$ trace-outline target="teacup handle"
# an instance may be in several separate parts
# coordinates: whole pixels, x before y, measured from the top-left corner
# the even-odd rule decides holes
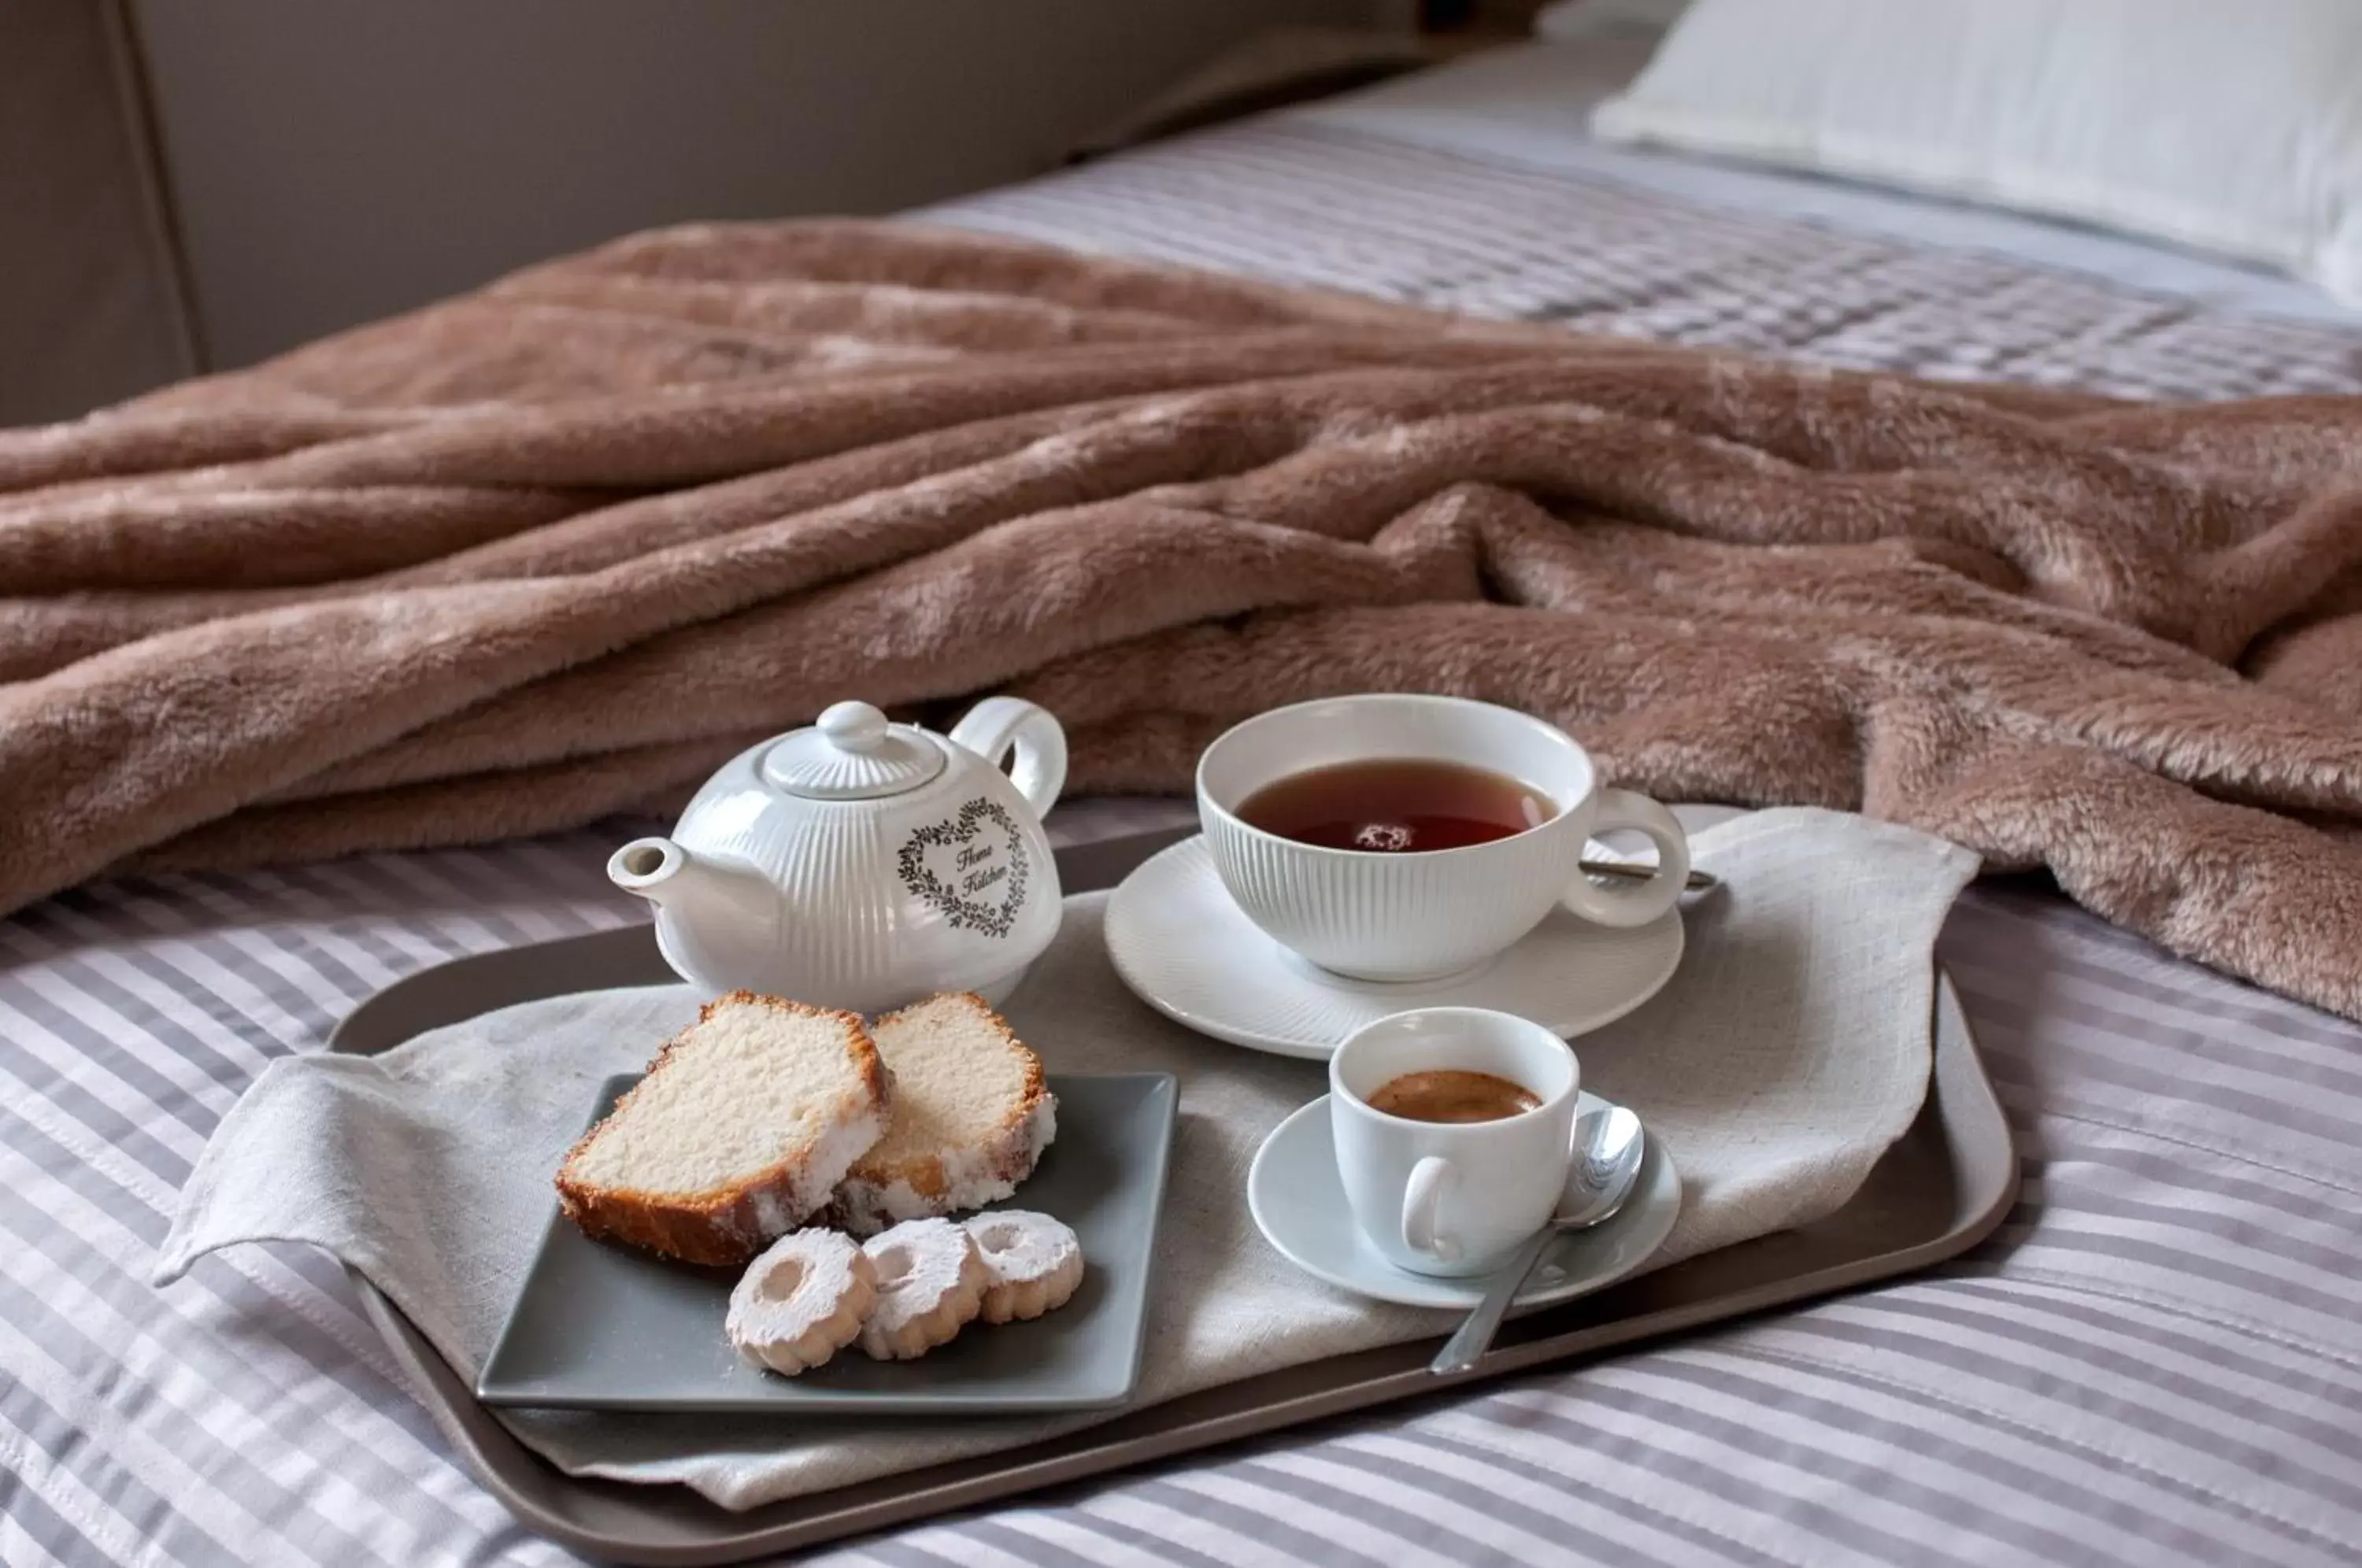
[[[1438,1218],[1445,1186],[1453,1177],[1453,1166],[1444,1158],[1432,1155],[1421,1158],[1413,1168],[1406,1186],[1401,1227],[1403,1242],[1411,1251],[1450,1264],[1458,1262],[1462,1254],[1460,1243],[1439,1230]]]
[[[997,768],[1013,746],[1016,754],[1010,779],[1038,818],[1047,814],[1063,789],[1067,768],[1067,750],[1062,726],[1048,711],[1019,698],[998,696],[984,699],[962,717],[947,736],[952,742],[974,753]]]
[[[1648,924],[1672,908],[1683,891],[1692,864],[1685,832],[1668,808],[1643,795],[1611,788],[1601,792],[1591,833],[1595,836],[1621,828],[1645,834],[1656,845],[1659,860],[1653,878],[1617,890],[1604,889],[1580,874],[1562,901],[1581,918],[1604,926],[1621,929]]]

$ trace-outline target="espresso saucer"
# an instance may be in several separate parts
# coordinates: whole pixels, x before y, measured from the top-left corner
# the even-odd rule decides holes
[[[1348,1206],[1336,1169],[1329,1101],[1325,1094],[1292,1114],[1267,1137],[1253,1162],[1248,1180],[1249,1209],[1264,1239],[1297,1267],[1340,1288],[1385,1301],[1421,1307],[1469,1309],[1476,1305],[1492,1282],[1490,1275],[1449,1278],[1411,1273],[1387,1261],[1367,1242]],[[1603,1287],[1639,1268],[1664,1243],[1681,1209],[1681,1180],[1661,1143],[1650,1138],[1632,1196],[1615,1217],[1596,1227],[1560,1237],[1544,1252],[1514,1305],[1526,1309],[1562,1302]],[[1585,1092],[1576,1114],[1602,1108],[1606,1102]]]
[[[1683,951],[1683,929],[1678,909],[1642,927],[1619,931],[1591,924],[1560,908],[1518,943],[1475,967],[1432,981],[1370,982],[1333,976],[1282,947],[1250,921],[1222,886],[1201,835],[1167,848],[1141,866],[1112,893],[1105,914],[1105,936],[1113,966],[1130,988],[1157,1010],[1193,1030],[1242,1047],[1324,1061],[1345,1037],[1369,1022],[1406,1010],[1441,1006],[1478,1006],[1522,1016],[1568,1038],[1597,1028],[1639,1007],[1671,980]]]

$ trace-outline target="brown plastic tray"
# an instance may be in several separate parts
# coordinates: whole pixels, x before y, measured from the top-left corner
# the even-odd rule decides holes
[[[1999,1223],[2019,1187],[2014,1146],[1949,982],[1939,974],[1933,1021],[1934,1072],[1926,1107],[1849,1204],[1824,1221],[1702,1256],[1508,1324],[1480,1366],[1462,1377],[1440,1380],[1426,1370],[1439,1341],[1405,1344],[1320,1361],[1166,1402],[1028,1447],[733,1513],[679,1485],[650,1486],[568,1477],[518,1443],[395,1306],[356,1274],[362,1302],[431,1416],[483,1484],[529,1528],[590,1557],[647,1564],[718,1564],[800,1548],[1504,1374],[1596,1355],[1610,1349],[1882,1280],[1926,1266],[1972,1247]],[[333,1033],[330,1049],[367,1055],[491,1009],[580,989],[672,981],[646,928],[637,926],[457,960],[401,980],[361,1005]],[[1143,834],[1059,852],[1062,883],[1068,892],[1107,888],[1189,829]]]

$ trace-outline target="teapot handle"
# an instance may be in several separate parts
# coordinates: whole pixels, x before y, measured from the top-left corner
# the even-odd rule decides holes
[[[1009,775],[1038,819],[1046,814],[1062,791],[1067,767],[1067,753],[1064,731],[1054,714],[1033,703],[1004,695],[982,700],[961,719],[947,737],[955,744],[977,755],[997,770],[1013,746],[1016,758]]]

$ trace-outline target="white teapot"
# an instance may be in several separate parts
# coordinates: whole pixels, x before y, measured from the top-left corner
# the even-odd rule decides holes
[[[640,838],[616,850],[607,867],[613,883],[657,904],[656,934],[665,959],[689,981],[715,993],[740,988],[871,1015],[940,990],[977,990],[998,1004],[1054,938],[1063,916],[1059,878],[1041,821],[1064,786],[1067,755],[1062,727],[1043,708],[999,696],[977,704],[946,736],[889,721],[866,702],[838,702],[811,726],[767,740],[724,764],[690,801],[670,837]]]

